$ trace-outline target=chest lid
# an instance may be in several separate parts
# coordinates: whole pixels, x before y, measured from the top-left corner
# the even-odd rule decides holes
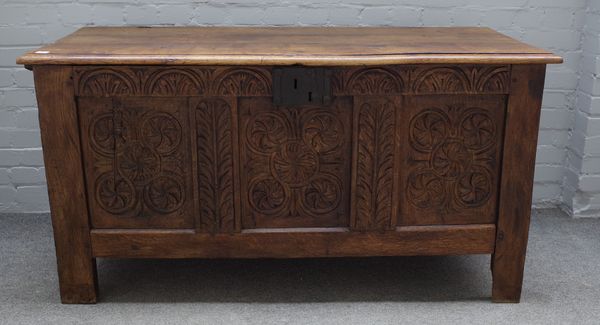
[[[86,65],[106,64],[139,65],[296,65],[371,65],[394,64],[444,63],[512,64],[527,63],[560,63],[563,59],[547,51],[530,46],[488,28],[468,27],[439,28],[433,27],[124,27],[85,27],[51,44],[25,54],[17,59],[17,63],[26,65],[47,64]]]

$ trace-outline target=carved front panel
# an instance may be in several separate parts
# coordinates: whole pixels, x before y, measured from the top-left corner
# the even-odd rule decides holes
[[[359,231],[391,230],[398,225],[483,223],[495,221],[500,153],[506,97],[509,87],[510,66],[442,65],[397,65],[373,67],[332,67],[331,85],[335,100],[328,106],[275,107],[272,102],[271,67],[188,66],[170,67],[75,67],[74,84],[79,103],[84,159],[94,227],[175,228],[193,228],[206,232],[234,232],[244,228],[277,227],[327,227],[346,226]]]
[[[131,98],[112,99],[106,98],[80,98],[78,104],[81,124],[84,162],[86,167],[86,180],[93,227],[99,228],[183,228],[192,227],[193,219],[191,211],[193,199],[192,194],[187,99],[165,99]]]
[[[490,223],[495,222],[501,147],[504,121],[505,103],[505,96],[416,96],[405,98],[403,102],[404,117],[401,136],[403,140],[402,189],[401,215],[398,222],[402,225]]]
[[[328,107],[274,107],[270,98],[239,98],[241,183],[242,203],[242,220],[244,228],[279,227],[316,227],[347,226],[349,221],[349,200],[351,125],[352,106],[350,98],[338,98]]]

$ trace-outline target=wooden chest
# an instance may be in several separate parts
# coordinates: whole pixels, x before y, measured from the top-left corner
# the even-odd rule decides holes
[[[492,254],[493,301],[516,302],[520,296],[528,231],[537,134],[546,63],[560,63],[562,58],[483,28],[129,28],[84,28],[52,45],[25,54],[17,60],[34,72],[63,303],[92,303],[97,301],[96,258],[274,258],[470,254]]]

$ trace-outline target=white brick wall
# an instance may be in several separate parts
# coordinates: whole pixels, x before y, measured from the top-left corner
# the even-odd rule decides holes
[[[598,0],[509,0],[408,0],[399,2],[394,0],[316,0],[300,1],[250,0],[204,1],[197,3],[181,0],[105,0],[98,2],[90,0],[0,0],[0,211],[20,211],[27,212],[48,210],[36,112],[31,73],[16,65],[14,60],[19,54],[65,35],[84,25],[127,25],[136,24],[159,25],[356,25],[363,26],[382,25],[405,26],[489,26],[513,37],[551,50],[565,58],[564,65],[549,67],[542,116],[534,194],[534,200],[537,205],[556,205],[573,200],[563,188],[569,179],[581,179],[583,184],[594,189],[595,179],[600,173],[600,155],[590,156],[581,153],[586,148],[599,152],[600,140],[589,133],[598,126],[592,116],[600,117],[600,85],[596,73],[600,72],[600,58],[597,54],[599,38],[600,23],[595,22],[595,29],[583,31],[583,27],[593,25],[589,21]],[[586,113],[585,130],[574,130],[576,115]],[[578,131],[583,135],[585,146],[575,150],[570,146],[581,143],[574,140]],[[582,59],[582,45],[590,49]],[[594,73],[588,73],[585,68],[594,66]],[[577,190],[578,180],[570,186]],[[568,161],[580,161],[579,165]]]
[[[575,216],[600,216],[600,65],[600,2],[591,0],[584,16],[581,63],[579,67],[580,77],[575,94],[574,122],[567,153],[565,180],[563,191],[564,209]]]

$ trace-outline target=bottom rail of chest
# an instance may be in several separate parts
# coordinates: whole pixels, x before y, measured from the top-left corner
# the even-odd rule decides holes
[[[315,257],[438,255],[485,254],[493,253],[496,231],[495,224],[483,224],[481,225],[439,226],[418,226],[400,227],[393,231],[377,232],[351,232],[344,228],[321,228],[288,230],[284,229],[255,229],[232,234],[215,234],[197,233],[192,230],[135,230],[97,229],[91,231],[92,255],[96,257],[123,258],[292,258]]]

